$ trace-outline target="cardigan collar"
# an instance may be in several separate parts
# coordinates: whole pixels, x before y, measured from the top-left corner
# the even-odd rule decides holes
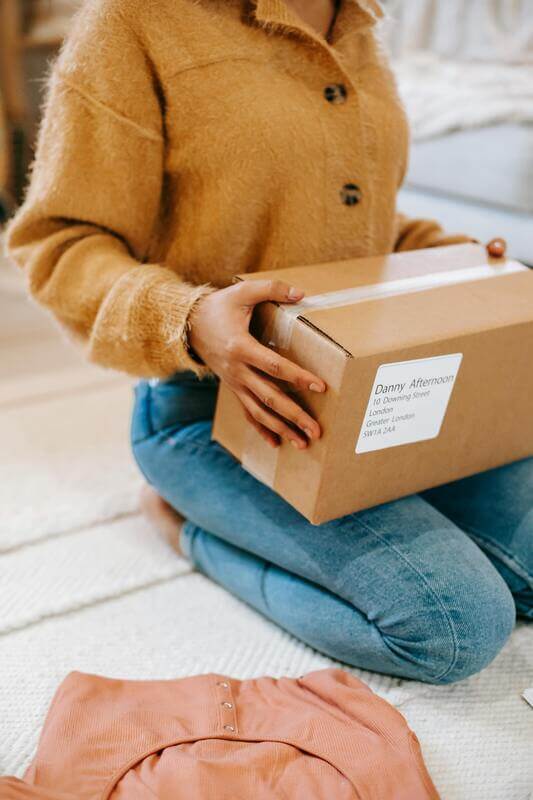
[[[324,38],[315,30],[298,16],[296,12],[283,0],[248,0],[252,18],[260,25],[268,28],[302,33],[320,44],[330,47]],[[378,0],[342,0],[334,29],[334,44],[341,38],[362,28],[373,25],[384,15]]]
[[[307,27],[287,3],[283,0],[252,0],[252,3],[255,7],[255,16],[259,21],[266,22],[275,22],[292,26],[297,21],[299,27]],[[379,18],[383,17],[383,12],[379,4],[378,0],[342,0],[341,7],[346,4],[358,7],[365,15],[369,22],[376,22]]]

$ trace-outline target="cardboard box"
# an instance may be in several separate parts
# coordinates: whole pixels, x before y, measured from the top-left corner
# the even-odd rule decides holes
[[[296,306],[263,303],[256,307],[253,323],[256,336],[264,343],[323,378],[329,386],[323,395],[303,391],[295,397],[321,424],[324,436],[302,452],[285,443],[273,450],[245,420],[238,400],[223,384],[220,388],[212,436],[230,451],[251,473],[269,486],[315,524],[533,455],[533,272],[515,261],[488,259],[484,247],[472,244],[241,275],[240,280],[279,278],[306,291],[306,298]]]

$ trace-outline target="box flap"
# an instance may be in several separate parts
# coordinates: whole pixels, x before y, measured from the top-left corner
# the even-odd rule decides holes
[[[434,272],[478,266],[488,263],[484,246],[472,244],[460,245],[397,253],[381,256],[349,259],[263,271],[238,275],[237,279],[250,280],[279,279],[303,289],[307,296],[379,283],[386,281],[423,275]]]
[[[529,321],[533,318],[533,272],[529,270],[505,276],[441,287],[426,291],[389,297],[337,308],[309,311],[304,320],[338,343],[354,357],[376,353],[393,351],[399,347],[413,346]]]
[[[239,277],[247,280],[271,278],[282,279],[305,290],[307,296],[297,305],[281,305],[282,316],[286,316],[286,333],[289,338],[293,320],[299,319],[338,344],[349,354],[356,356],[393,349],[400,342],[404,346],[530,320],[533,303],[533,273],[517,264],[500,259],[489,259],[483,246],[469,244],[402,253],[363,259],[356,259],[256,273]]]

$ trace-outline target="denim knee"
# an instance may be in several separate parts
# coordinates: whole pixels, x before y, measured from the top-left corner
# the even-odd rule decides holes
[[[454,573],[445,571],[429,596],[427,592],[427,583],[423,581],[418,593],[412,585],[405,588],[412,591],[403,611],[401,599],[397,619],[373,620],[394,661],[394,674],[434,684],[450,684],[467,678],[483,670],[498,654],[508,639],[514,627],[516,612],[513,596],[498,572],[487,561],[482,570],[473,571],[465,565]],[[357,649],[357,641],[352,646]]]
[[[516,616],[516,609],[513,597],[509,589],[495,570],[485,582],[466,586],[449,597],[445,605],[449,623],[449,639],[444,645],[444,652],[438,653],[433,663],[429,659],[429,682],[440,684],[450,684],[467,678],[486,668],[499,653],[507,641],[514,627]],[[448,667],[442,672],[443,657],[450,660]]]

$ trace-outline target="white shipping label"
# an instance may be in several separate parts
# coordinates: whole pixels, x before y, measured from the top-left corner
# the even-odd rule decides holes
[[[462,353],[384,364],[378,368],[355,450],[358,454],[434,438],[438,436],[461,363]]]

